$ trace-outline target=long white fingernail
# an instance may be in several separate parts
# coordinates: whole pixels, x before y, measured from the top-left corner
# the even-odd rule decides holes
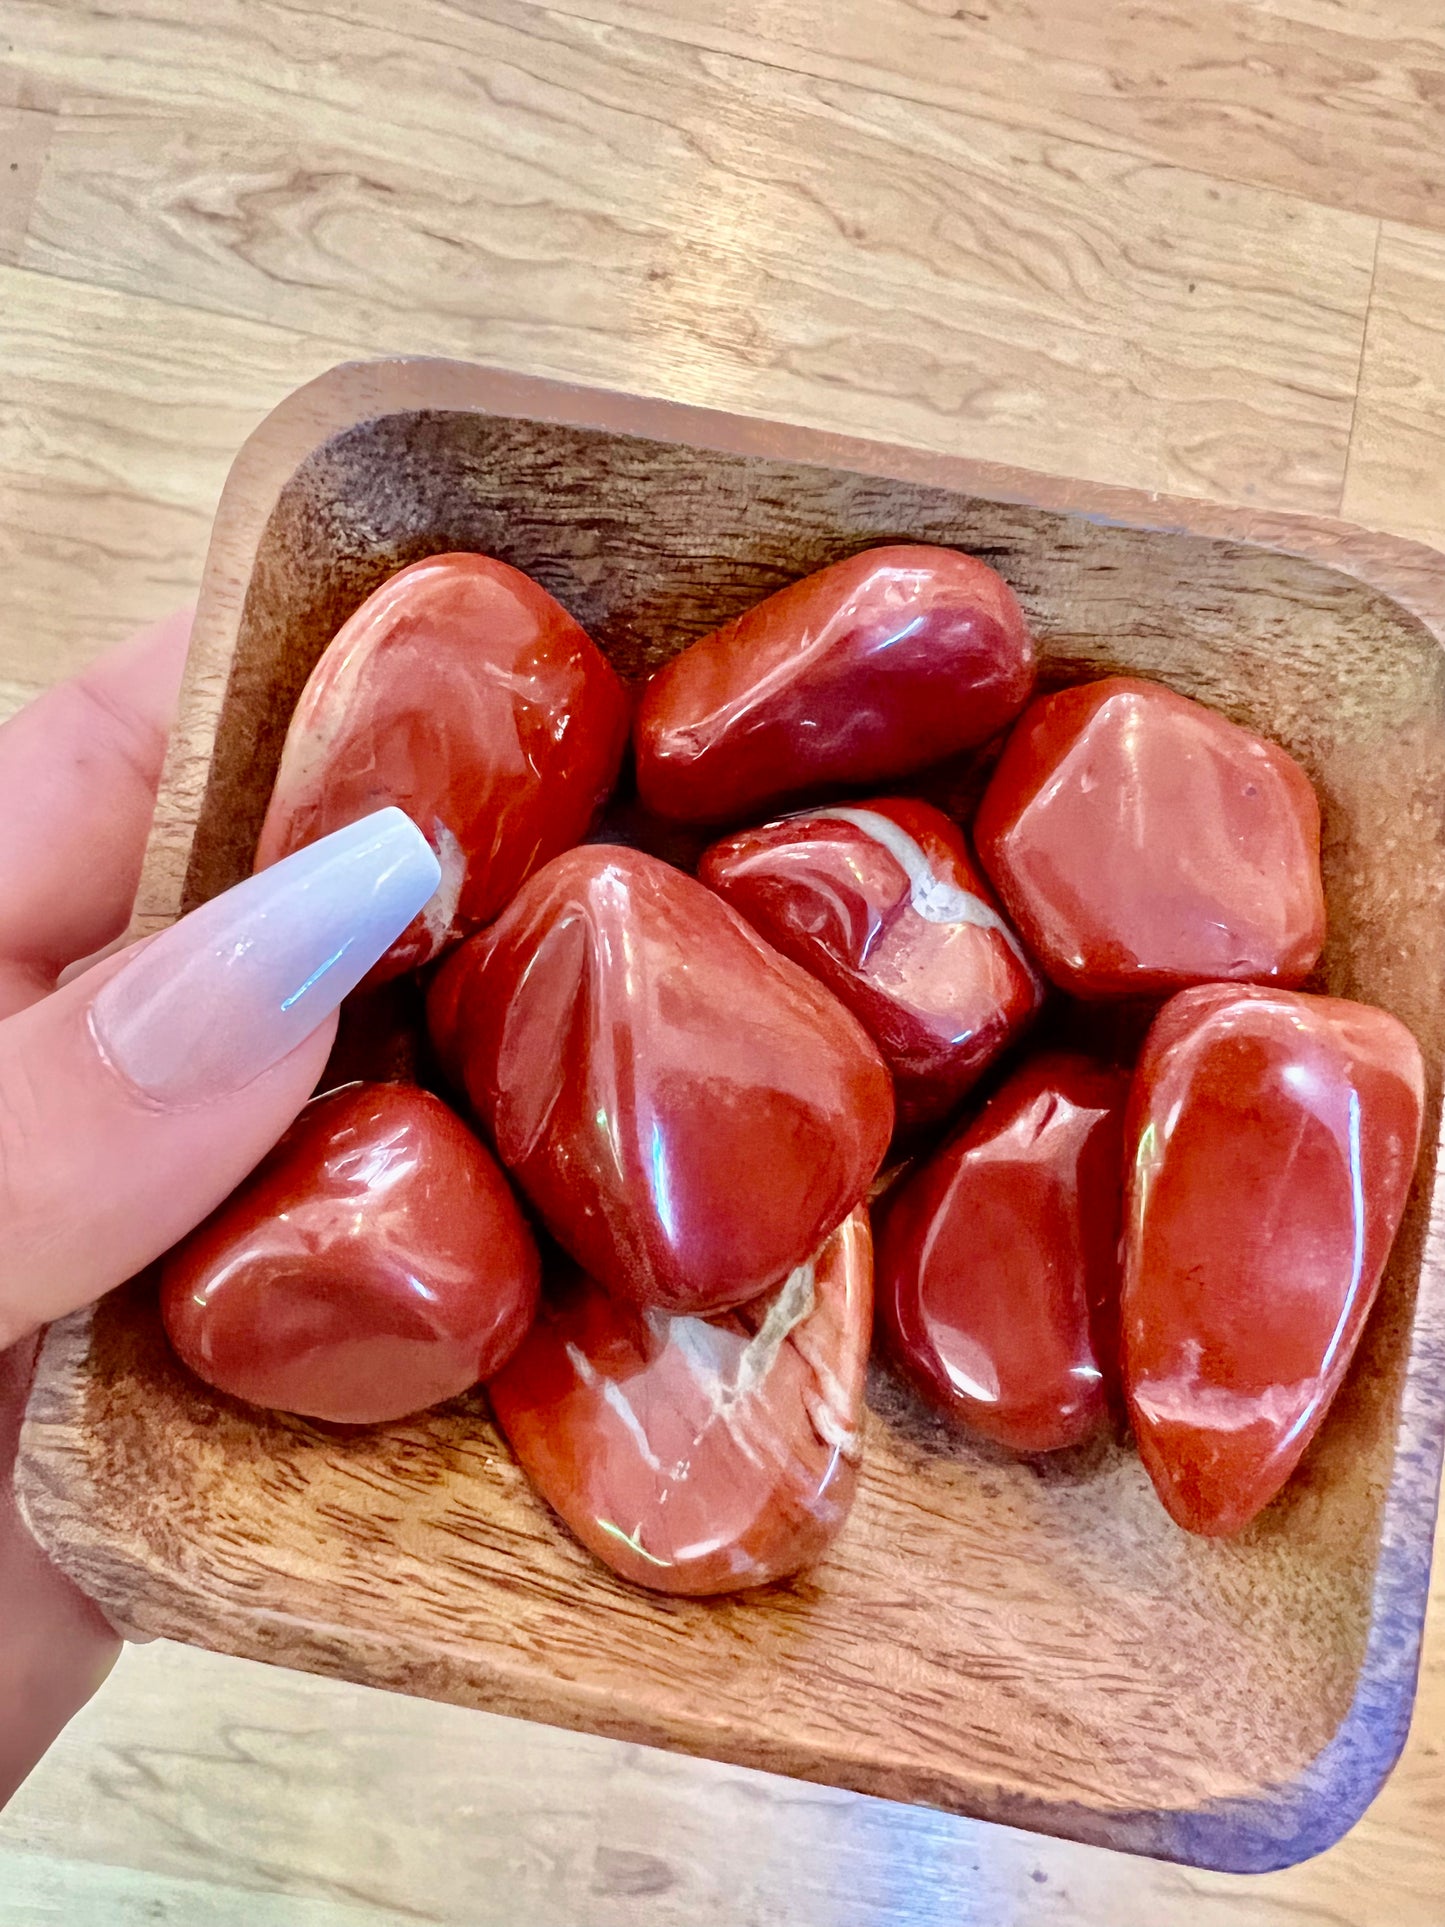
[[[178,1108],[240,1089],[284,1057],[332,1013],[429,900],[440,882],[440,866],[424,838],[401,809],[387,808],[330,834],[203,905],[152,940],[102,986],[91,1008],[91,1026],[103,1055],[129,1083],[159,1103]]]

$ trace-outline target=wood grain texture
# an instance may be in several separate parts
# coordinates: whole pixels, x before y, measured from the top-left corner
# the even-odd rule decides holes
[[[1165,1519],[1132,1452],[1102,1447],[1040,1468],[949,1440],[885,1379],[877,1380],[859,1504],[834,1553],[804,1581],[735,1602],[660,1601],[625,1587],[557,1531],[491,1430],[480,1396],[352,1439],[244,1411],[190,1380],[171,1357],[143,1285],[50,1332],[22,1445],[19,1491],[39,1537],[123,1625],[313,1669],[1173,1857],[1246,1869],[1281,1864],[1329,1843],[1367,1803],[1403,1740],[1412,1696],[1445,1404],[1445,1272],[1424,1257],[1439,1079],[1419,1186],[1359,1362],[1301,1476],[1262,1523],[1232,1543],[1193,1541]],[[1138,500],[666,406],[416,362],[343,370],[297,397],[259,432],[227,483],[138,912],[147,929],[245,876],[290,705],[321,648],[375,582],[421,552],[482,547],[540,576],[632,677],[781,582],[862,545],[903,536],[952,543],[993,559],[1017,587],[1055,674],[1152,673],[1285,741],[1311,772],[1325,804],[1329,988],[1384,1004],[1411,1024],[1436,1070],[1445,1051],[1445,600],[1407,546],[1315,524],[1276,532],[1346,571],[1244,543],[1257,519],[1161,505],[1170,533],[1130,526]],[[1378,577],[1419,601],[1433,627],[1381,592]]]
[[[0,264],[16,260],[27,231],[53,124],[51,116],[26,109],[0,104]]]
[[[215,504],[234,452],[279,394],[331,364],[348,347],[242,321],[190,314],[147,299],[87,288],[0,266],[0,567],[6,619],[0,626],[0,701],[11,705],[61,674],[74,672],[99,649],[194,597]]]
[[[1429,540],[1445,541],[1445,237],[1386,225],[1382,233],[1344,495],[1345,512],[1373,525],[1388,525]]]
[[[938,1927],[1388,1927],[1439,1927],[1438,1895],[1430,1889],[1432,1806],[1414,1780],[1413,1830],[1368,1823],[1341,1849],[1285,1873],[1248,1877],[1203,1873],[637,1748],[161,1644],[128,1650],[107,1686],[0,1820],[0,1920],[14,1927],[354,1927],[428,1923],[444,1927]]]
[[[25,59],[46,84],[68,87],[21,257],[28,266],[365,343],[375,352],[432,351],[837,428],[1058,471],[1064,446],[1080,475],[1208,496],[1239,475],[1248,496],[1284,506],[1333,512],[1340,497],[1377,223],[1193,171],[633,33],[506,1],[356,0],[341,13],[217,0],[198,36],[190,0],[154,0],[138,36],[128,9],[13,0]]]
[[[1208,0],[1188,7],[1161,0],[877,0],[865,7],[836,6],[829,0],[551,0],[555,10],[765,62],[822,78],[857,81],[907,100],[945,105],[1013,127],[1027,127],[1364,212],[1445,229],[1445,85],[1445,17],[1427,0]]]

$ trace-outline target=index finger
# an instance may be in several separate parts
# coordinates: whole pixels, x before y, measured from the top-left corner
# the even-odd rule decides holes
[[[189,639],[191,614],[184,610],[102,657],[79,677],[54,687],[0,727],[0,1017],[47,994],[66,965],[106,946],[123,931],[132,906]]]

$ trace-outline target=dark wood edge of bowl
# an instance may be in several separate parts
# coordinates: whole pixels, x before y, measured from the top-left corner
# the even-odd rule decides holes
[[[159,929],[179,913],[189,848],[254,556],[279,493],[306,457],[332,437],[369,419],[416,410],[466,410],[874,474],[1112,523],[1277,550],[1334,568],[1396,601],[1445,645],[1445,557],[1426,546],[1320,517],[1240,508],[1055,477],[649,398],[573,385],[450,361],[419,358],[343,364],[290,395],[254,432],[231,467],[213,531],[175,734],[166,766],[132,930]],[[1289,1866],[1334,1844],[1360,1817],[1396,1762],[1408,1731],[1429,1582],[1431,1544],[1445,1440],[1445,1179],[1437,1162],[1368,1631],[1354,1702],[1331,1740],[1294,1779],[1255,1795],[1180,1811],[1121,1811],[1048,1803],[981,1786],[934,1788],[935,1803],[982,1818],[1225,1871],[1256,1872]],[[17,1460],[16,1487],[23,1515],[46,1552],[131,1632],[197,1638],[236,1656],[278,1660],[282,1629],[223,1615],[176,1572],[148,1574],[152,1604],[165,1592],[178,1608],[173,1626],[152,1613],[132,1620],[131,1556],[107,1542],[83,1502],[91,1468],[50,1448],[77,1421],[92,1319],[84,1310],[52,1327],[41,1350]],[[559,1701],[542,1716],[552,1723],[682,1749],[890,1797],[859,1760],[770,1760],[710,1734],[687,1738],[639,1730],[602,1707]],[[286,1663],[371,1684],[387,1683],[388,1665],[380,1650],[360,1666],[354,1633],[285,1625]],[[535,1711],[534,1688],[516,1700],[501,1677],[455,1697],[502,1712]]]

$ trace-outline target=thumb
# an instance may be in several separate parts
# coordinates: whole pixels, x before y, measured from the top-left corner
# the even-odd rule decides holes
[[[332,834],[212,900],[154,938],[104,962],[0,1026],[0,1351],[40,1324],[92,1300],[150,1263],[219,1204],[278,1138],[310,1095],[327,1059],[337,1006],[435,892],[440,870],[422,835],[402,812],[388,808]]]

